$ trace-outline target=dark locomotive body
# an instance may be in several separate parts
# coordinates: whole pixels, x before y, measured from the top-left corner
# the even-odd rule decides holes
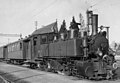
[[[66,30],[65,27],[65,20],[62,25],[60,31],[58,31],[57,24],[57,22],[55,22],[37,30],[32,33],[32,35],[27,38],[19,40],[19,41],[9,44],[0,48],[0,53],[2,53],[0,56],[0,58],[4,58],[4,60],[6,60],[12,63],[17,63],[21,64],[25,63],[30,65],[31,68],[38,68],[42,70],[54,72],[56,72],[68,75],[78,76],[82,76],[87,78],[96,79],[100,79],[104,78],[107,79],[112,78],[113,74],[113,69],[114,71],[113,65],[115,61],[113,55],[109,54],[109,50],[108,49],[109,47],[107,38],[103,38],[101,35],[102,32],[98,33],[97,27],[98,29],[97,22],[97,16],[95,15],[88,15],[92,13],[88,11],[87,15],[93,17],[88,17],[88,27],[92,26],[92,35],[90,36],[87,31],[81,32],[79,29],[78,25],[80,25],[80,23],[76,23],[74,17],[73,19],[70,26],[70,30]],[[92,23],[89,22],[90,18],[92,21]],[[82,34],[84,35],[79,35]],[[102,38],[102,42],[101,40]]]

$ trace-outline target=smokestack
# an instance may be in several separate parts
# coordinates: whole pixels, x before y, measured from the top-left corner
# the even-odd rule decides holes
[[[93,14],[92,17],[92,35],[96,35],[98,32],[98,14]]]
[[[87,10],[87,23],[88,31],[88,35],[91,35],[92,29],[92,19],[93,11],[91,11]]]
[[[106,27],[107,31],[107,38],[109,41],[109,28],[111,27]]]
[[[87,11],[87,15],[88,25],[92,25],[92,19],[93,11]]]

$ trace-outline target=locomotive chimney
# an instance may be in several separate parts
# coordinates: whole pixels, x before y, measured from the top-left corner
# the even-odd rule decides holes
[[[88,31],[88,35],[91,35],[92,29],[92,19],[93,11],[91,11],[87,10],[86,14],[87,12],[87,23]]]
[[[92,17],[92,35],[96,35],[98,31],[98,15],[97,14],[93,14]]]

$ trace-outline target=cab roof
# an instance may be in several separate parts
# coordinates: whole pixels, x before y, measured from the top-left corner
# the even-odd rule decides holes
[[[55,22],[50,24],[46,26],[43,26],[43,27],[36,30],[31,34],[33,35],[43,34],[50,33],[54,33],[52,32],[57,33],[58,32],[57,21]]]

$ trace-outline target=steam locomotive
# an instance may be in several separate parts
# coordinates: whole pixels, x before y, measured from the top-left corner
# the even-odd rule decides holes
[[[93,14],[93,11],[87,11],[87,26],[88,30],[80,30],[81,23],[76,22],[74,16],[71,23],[70,24],[69,30],[66,29],[66,24],[64,19],[63,23],[59,31],[58,30],[57,25],[57,21],[41,28],[34,31],[30,36],[12,43],[6,45],[1,47],[0,50],[0,58],[3,60],[7,61],[8,63],[19,64],[29,64],[31,69],[32,68],[37,68],[41,70],[53,72],[55,72],[67,75],[78,76],[90,79],[108,79],[113,78],[114,72],[114,71],[117,67],[115,62],[114,55],[109,52],[109,42],[107,38],[105,37],[108,35],[107,31],[102,31],[102,28],[100,27],[101,30],[98,33],[98,16],[97,14]],[[90,29],[92,29],[92,33],[90,34],[89,28]]]

